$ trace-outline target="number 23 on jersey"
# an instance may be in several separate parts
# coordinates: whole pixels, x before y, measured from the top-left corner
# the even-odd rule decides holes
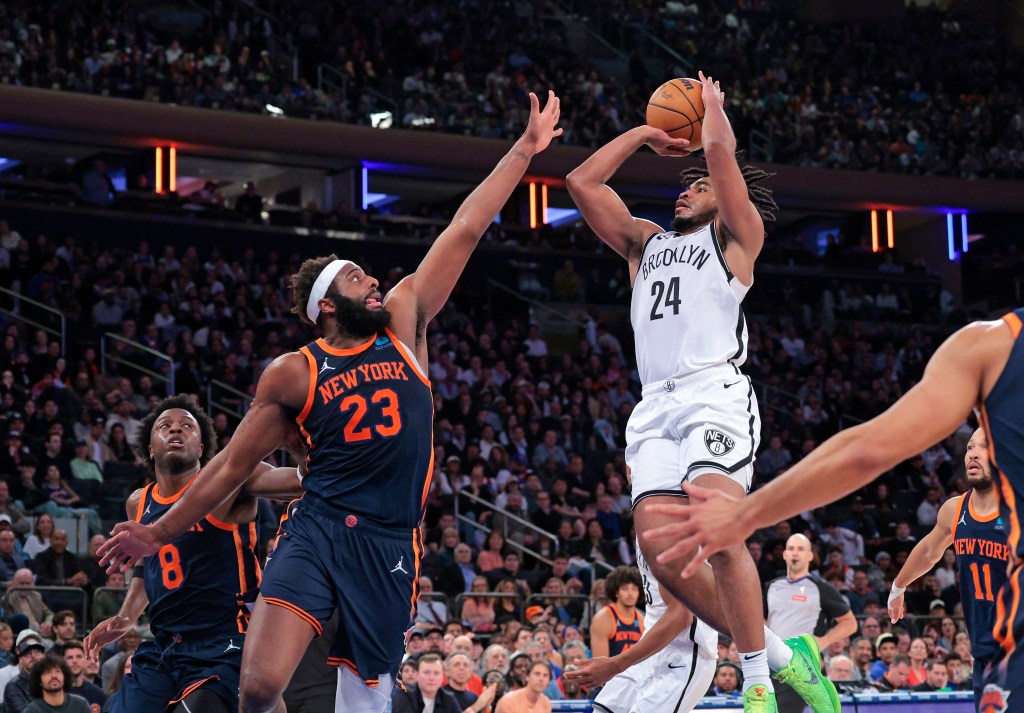
[[[397,395],[393,390],[385,388],[375,391],[368,401],[362,394],[351,394],[343,399],[339,406],[341,412],[349,415],[349,419],[344,428],[344,442],[349,443],[358,443],[371,440],[375,435],[386,438],[394,437],[402,430],[402,424]],[[370,423],[377,421],[375,425],[364,424],[368,416]]]

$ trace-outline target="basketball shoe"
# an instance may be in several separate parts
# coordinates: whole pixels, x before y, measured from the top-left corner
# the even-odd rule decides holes
[[[812,709],[816,713],[842,713],[838,693],[833,683],[821,674],[820,652],[815,638],[808,634],[788,639],[784,643],[795,652],[790,664],[776,674],[776,679],[791,686]]]
[[[778,710],[775,693],[763,685],[753,685],[743,694],[743,707],[744,713],[778,713]]]

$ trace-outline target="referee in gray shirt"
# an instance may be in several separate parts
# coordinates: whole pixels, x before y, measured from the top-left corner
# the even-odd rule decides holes
[[[765,604],[768,627],[783,639],[809,633],[813,634],[823,652],[831,644],[855,633],[857,629],[857,622],[848,604],[835,588],[809,571],[813,556],[810,540],[802,534],[794,534],[787,541],[784,557],[787,567],[787,574],[770,582],[766,590]],[[801,713],[804,709],[804,702],[788,685],[776,684],[777,701],[780,713]]]

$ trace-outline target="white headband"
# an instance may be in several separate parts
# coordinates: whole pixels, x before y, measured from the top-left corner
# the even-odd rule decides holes
[[[307,316],[312,323],[316,324],[320,313],[319,302],[326,294],[338,273],[343,269],[349,266],[357,266],[352,261],[339,259],[333,261],[326,265],[313,284],[307,303],[306,312]]]

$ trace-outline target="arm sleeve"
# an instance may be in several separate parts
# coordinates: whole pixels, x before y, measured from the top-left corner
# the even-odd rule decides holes
[[[818,587],[820,595],[821,607],[824,614],[831,619],[837,618],[851,611],[850,607],[846,601],[833,586],[826,582],[815,577],[814,582]]]

